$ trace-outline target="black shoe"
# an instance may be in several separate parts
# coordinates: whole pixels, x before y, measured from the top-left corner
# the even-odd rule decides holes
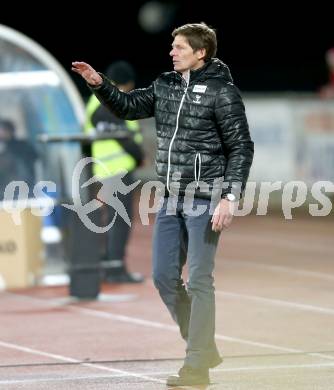
[[[140,273],[120,272],[116,272],[113,274],[111,273],[105,276],[104,280],[109,283],[141,283],[144,281],[144,277]]]
[[[209,371],[208,369],[197,369],[190,366],[184,365],[179,371],[178,375],[173,375],[168,377],[166,383],[169,386],[185,386],[202,385],[206,385],[210,384]]]

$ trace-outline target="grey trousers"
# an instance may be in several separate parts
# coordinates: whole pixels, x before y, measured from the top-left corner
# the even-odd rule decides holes
[[[169,198],[164,198],[162,207],[156,217],[153,239],[153,281],[163,301],[179,327],[181,335],[187,343],[185,363],[195,368],[202,367],[210,368],[220,363],[220,357],[214,340],[215,328],[215,304],[213,272],[214,268],[214,259],[220,234],[211,230],[211,216],[209,210],[210,200],[195,198],[194,203],[194,208],[207,206],[207,210],[202,215],[192,216],[187,213],[182,201]],[[186,287],[181,276],[183,267],[187,260],[189,280]]]

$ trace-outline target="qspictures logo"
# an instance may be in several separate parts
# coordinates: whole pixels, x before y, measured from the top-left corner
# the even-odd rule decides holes
[[[126,208],[119,198],[119,194],[125,195],[131,193],[140,183],[140,179],[128,185],[123,180],[128,171],[109,178],[107,184],[96,177],[91,177],[80,186],[80,181],[84,168],[89,164],[99,164],[110,175],[105,165],[99,160],[89,157],[80,160],[75,167],[72,177],[72,204],[63,203],[62,206],[77,214],[81,221],[87,228],[96,233],[103,233],[109,230],[114,225],[116,218],[122,218],[127,225],[132,225]],[[256,215],[267,215],[272,194],[276,191],[281,197],[281,208],[285,219],[293,219],[293,210],[306,205],[311,216],[328,216],[332,210],[332,200],[334,193],[334,183],[330,181],[317,181],[310,186],[302,181],[293,181],[287,182],[277,181],[275,182],[248,182],[244,192],[242,201],[231,202],[230,212],[236,216],[246,216],[253,212],[256,206]],[[1,203],[2,209],[10,214],[15,224],[21,224],[21,212],[28,207],[31,208],[31,214],[43,217],[52,214],[55,206],[55,200],[46,194],[56,192],[56,184],[50,181],[40,181],[33,188],[34,199],[28,199],[29,187],[24,181],[12,181],[5,187],[4,199]],[[165,191],[165,185],[159,181],[148,181],[141,186],[139,200],[139,216],[143,225],[149,225],[149,215],[157,213],[162,206],[161,200]],[[205,193],[210,194],[210,185],[204,181],[192,181],[186,187],[183,194],[184,204],[184,209],[187,215],[196,217],[206,211],[203,205],[194,207],[194,199],[198,193]],[[169,214],[176,213],[175,200],[180,196],[179,191],[182,180],[181,172],[175,172],[171,175],[170,188],[170,195],[168,199],[168,208]],[[214,213],[222,192],[228,189],[227,184],[222,177],[215,180],[211,187],[210,215]],[[103,206],[113,208],[113,219],[105,226],[99,226],[93,221],[92,213]],[[80,194],[82,190],[98,181],[101,187],[96,196],[84,203]],[[241,183],[233,183],[234,190],[239,194],[241,187]]]
[[[61,205],[75,212],[86,227],[96,233],[103,233],[109,230],[114,224],[117,217],[118,216],[124,220],[131,227],[131,222],[125,207],[118,197],[118,193],[125,195],[131,192],[140,182],[140,180],[137,181],[128,186],[122,181],[127,172],[111,177],[107,185],[100,182],[102,186],[95,198],[83,205],[80,193],[80,187],[84,188],[94,183],[99,181],[95,176],[86,181],[85,183],[80,186],[80,177],[86,165],[93,163],[102,165],[104,169],[107,169],[104,164],[100,161],[91,157],[87,157],[79,161],[74,170],[72,178],[72,193],[73,205],[63,204]],[[90,214],[103,206],[105,204],[114,209],[114,215],[112,221],[107,225],[103,227],[96,225],[92,220],[89,215]]]

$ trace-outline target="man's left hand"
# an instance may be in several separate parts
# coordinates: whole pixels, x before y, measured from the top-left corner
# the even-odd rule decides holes
[[[212,230],[216,232],[221,232],[224,228],[228,228],[231,225],[236,204],[226,199],[221,199],[216,208],[213,215],[211,220],[212,224]]]

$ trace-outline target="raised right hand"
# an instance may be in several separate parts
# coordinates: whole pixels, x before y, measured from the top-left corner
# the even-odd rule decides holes
[[[96,86],[102,84],[103,80],[101,76],[88,64],[84,62],[72,62],[72,71],[73,71],[81,75],[85,80],[88,84]]]

